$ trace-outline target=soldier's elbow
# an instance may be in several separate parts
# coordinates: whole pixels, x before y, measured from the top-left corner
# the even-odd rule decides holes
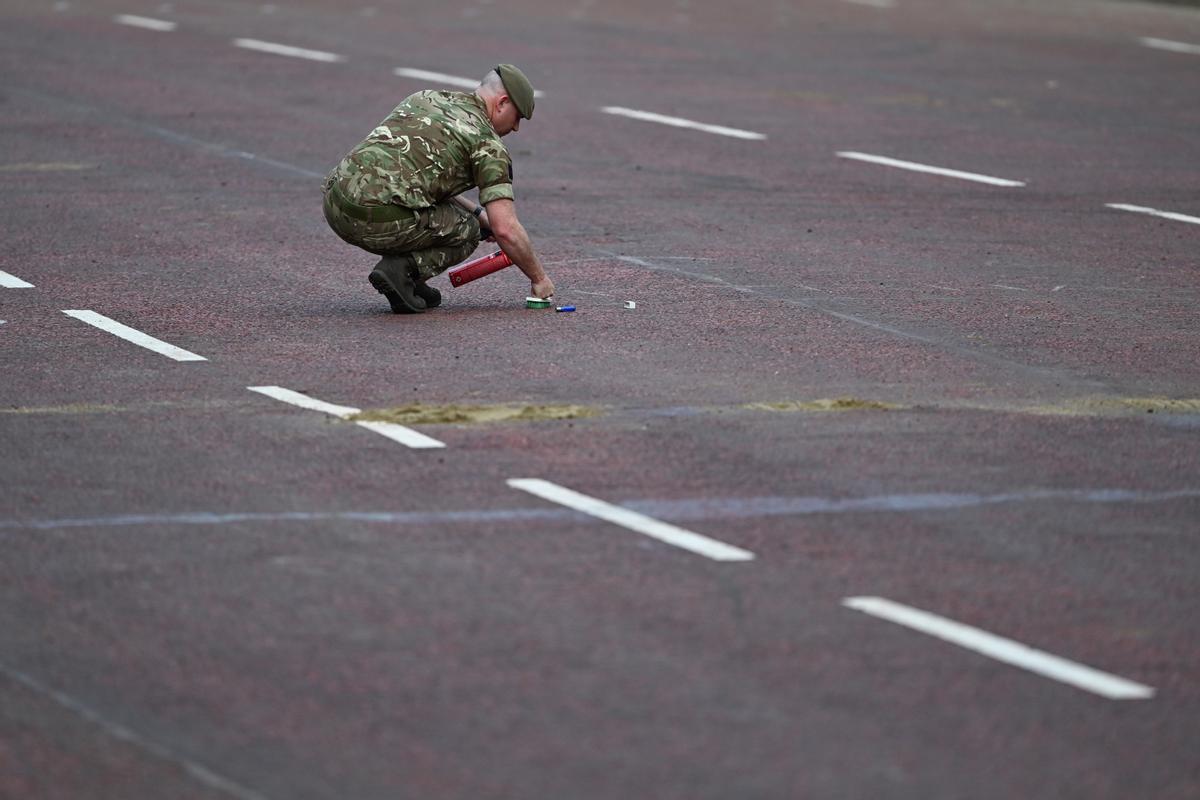
[[[491,229],[494,237],[499,243],[508,243],[516,241],[519,237],[519,227],[507,221],[495,220]]]

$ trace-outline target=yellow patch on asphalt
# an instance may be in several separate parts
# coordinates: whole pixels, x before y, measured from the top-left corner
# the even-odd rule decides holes
[[[71,404],[58,406],[18,407],[0,408],[0,414],[80,414],[111,413],[126,410],[118,406],[110,405],[86,404]]]
[[[1073,399],[1052,404],[1027,407],[1021,410],[1027,413],[1046,415],[1077,416],[1096,416],[1141,413],[1194,414],[1200,413],[1200,399],[1194,398],[1140,397],[1116,397],[1092,396]]]
[[[601,413],[600,408],[577,405],[498,404],[494,405],[466,405],[462,404],[430,405],[419,403],[390,408],[367,409],[346,418],[352,422],[367,421],[387,422],[405,425],[426,424],[468,424],[517,421],[564,420],[596,416]]]
[[[28,163],[0,164],[0,172],[36,172],[59,171],[78,171],[96,168],[96,164],[62,162],[46,162],[42,163]]]
[[[844,98],[820,91],[774,89],[764,92],[768,97],[775,98],[796,100],[804,102],[827,103],[842,102]]]
[[[888,95],[880,95],[867,98],[867,102],[874,105],[893,106],[903,106],[920,108],[933,107],[943,107],[947,104],[945,100],[925,94],[913,92]]]
[[[119,405],[91,403],[79,403],[50,406],[22,406],[0,407],[0,414],[27,415],[77,415],[146,412],[165,410],[172,412],[193,410],[200,411],[219,410],[236,407],[238,403],[226,400],[196,400],[192,401],[157,401]]]
[[[742,408],[753,410],[780,412],[820,412],[862,410],[891,410],[905,408],[900,405],[851,397],[840,397],[805,401],[796,401],[744,404]]]

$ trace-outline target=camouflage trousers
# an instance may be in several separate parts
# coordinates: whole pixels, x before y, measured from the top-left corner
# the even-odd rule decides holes
[[[386,207],[388,216],[396,217],[387,221],[367,221],[361,218],[361,209],[346,202],[327,180],[324,192],[324,216],[331,229],[343,240],[368,252],[382,256],[408,256],[418,280],[425,281],[466,259],[478,247],[481,231],[477,219],[468,211],[452,202],[445,202],[428,208],[414,210],[395,205]]]

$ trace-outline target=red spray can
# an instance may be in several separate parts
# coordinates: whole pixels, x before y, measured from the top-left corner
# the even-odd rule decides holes
[[[503,251],[499,250],[492,254],[480,257],[449,270],[448,274],[452,287],[459,287],[477,279],[493,273],[509,266],[513,263]]]

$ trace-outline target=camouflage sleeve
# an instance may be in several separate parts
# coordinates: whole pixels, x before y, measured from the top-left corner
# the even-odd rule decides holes
[[[505,147],[497,140],[481,142],[471,156],[471,166],[475,184],[479,189],[479,202],[484,205],[496,199],[513,199],[511,159]]]

